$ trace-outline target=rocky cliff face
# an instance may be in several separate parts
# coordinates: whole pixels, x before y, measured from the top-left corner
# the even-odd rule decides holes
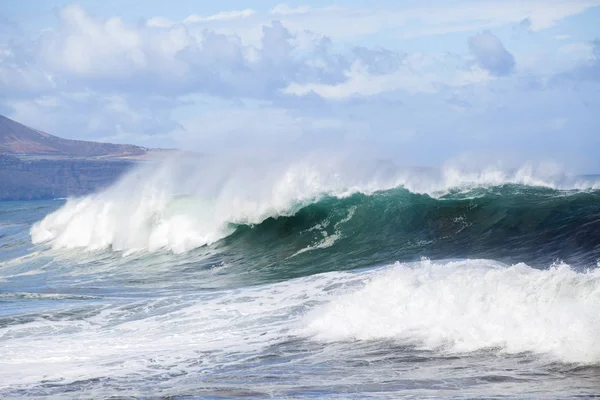
[[[152,153],[160,153],[165,151],[157,150],[151,151],[140,146],[92,142],[64,139],[23,125],[0,115],[0,200],[26,200],[60,198],[85,195],[108,186],[114,182],[140,159],[149,159]]]
[[[69,197],[85,195],[110,185],[117,180],[119,176],[132,167],[135,163],[127,160],[70,160],[54,159],[22,160],[17,157],[0,154],[0,200],[33,200]]]

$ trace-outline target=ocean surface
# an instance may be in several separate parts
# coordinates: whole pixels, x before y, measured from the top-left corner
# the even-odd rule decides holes
[[[600,395],[600,176],[570,176],[529,167],[507,171],[498,168],[462,169],[403,169],[390,162],[320,161],[324,157],[273,161],[177,159],[135,170],[111,188],[81,199],[0,203],[0,398],[50,398],[54,399],[203,398],[585,398]]]

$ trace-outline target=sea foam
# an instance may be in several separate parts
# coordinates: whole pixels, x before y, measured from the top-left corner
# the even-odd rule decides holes
[[[343,294],[311,312],[307,317],[303,334],[324,341],[395,339],[421,348],[459,353],[487,349],[510,353],[530,352],[547,355],[558,361],[591,364],[600,363],[600,269],[584,273],[576,272],[566,265],[558,265],[546,270],[540,270],[521,264],[508,267],[496,262],[485,260],[471,260],[437,263],[426,260],[415,264],[396,264],[371,276],[362,288]]]
[[[0,386],[33,385],[42,380],[62,384],[93,379],[119,379],[134,384],[141,378],[158,381],[169,375],[173,386],[179,377],[197,377],[232,363],[243,363],[250,357],[283,343],[300,343],[300,347],[316,342],[321,349],[310,357],[317,363],[327,360],[329,344],[336,342],[336,357],[352,357],[353,342],[393,340],[431,350],[436,354],[463,353],[485,349],[495,352],[519,353],[526,352],[566,363],[598,364],[600,360],[600,270],[578,273],[566,265],[558,265],[547,270],[538,270],[523,264],[508,266],[489,260],[466,260],[441,263],[425,261],[350,272],[331,272],[274,283],[210,292],[114,302],[96,300],[92,309],[73,303],[54,319],[42,314],[0,327],[4,348],[0,371]]]

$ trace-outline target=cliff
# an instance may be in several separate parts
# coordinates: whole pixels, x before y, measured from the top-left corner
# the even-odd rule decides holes
[[[64,160],[56,159],[22,160],[17,157],[0,154],[0,200],[33,200],[59,198],[85,195],[106,187],[114,182],[125,172],[135,164],[135,162],[126,160],[112,160],[108,161],[98,160]]]
[[[165,153],[160,150],[149,150],[141,146],[104,143],[64,139],[23,125],[0,115],[0,200],[26,200],[58,198],[85,195],[110,185],[121,175],[136,164],[137,160],[150,159],[157,153]]]

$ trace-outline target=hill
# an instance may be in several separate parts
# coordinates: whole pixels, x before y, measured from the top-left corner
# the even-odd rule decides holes
[[[64,139],[26,126],[0,115],[0,200],[30,200],[60,198],[85,195],[101,189],[113,183],[124,173],[141,160],[150,160],[169,154],[168,150],[154,149],[150,150],[139,146]]]
[[[8,118],[0,115],[0,154],[33,156],[86,157],[112,157],[116,158],[129,157],[137,157],[145,155],[149,150],[139,146],[64,139],[26,126]]]

